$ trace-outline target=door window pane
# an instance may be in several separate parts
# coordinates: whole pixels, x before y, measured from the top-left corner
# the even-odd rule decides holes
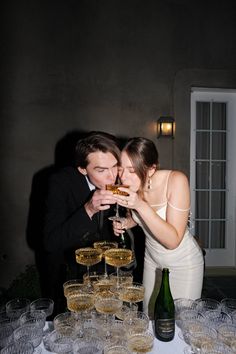
[[[196,232],[196,236],[200,238],[202,245],[205,248],[209,248],[209,222],[207,221],[196,221],[195,228]]]
[[[217,160],[225,160],[226,158],[226,133],[224,132],[213,132],[212,135],[212,159]]]
[[[196,129],[202,130],[202,129],[206,130],[210,129],[210,103],[208,102],[197,102],[196,105]]]
[[[210,157],[210,134],[207,132],[196,132],[196,158],[199,159],[209,159]]]
[[[211,248],[225,248],[225,222],[223,221],[213,221],[211,225]]]
[[[196,194],[196,219],[208,219],[209,217],[209,192],[205,192],[197,191]]]
[[[209,162],[197,161],[196,164],[196,189],[208,189],[209,187],[209,177],[210,173],[209,168]]]
[[[222,192],[212,191],[211,196],[211,206],[212,204],[211,211],[211,215],[212,219],[224,219],[225,217],[225,192]]]
[[[212,188],[215,189],[225,189],[226,187],[226,163],[224,162],[212,162],[211,166],[212,170]],[[202,171],[203,173],[206,171]],[[200,171],[199,172],[200,174]]]
[[[226,130],[226,103],[214,102],[212,106],[212,129],[215,130]]]

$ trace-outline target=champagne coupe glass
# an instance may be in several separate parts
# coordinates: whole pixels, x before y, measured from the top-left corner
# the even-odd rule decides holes
[[[123,187],[128,188],[130,187],[126,185],[123,185],[119,183],[120,184],[110,184],[106,185],[106,190],[108,190],[112,191],[113,194],[123,195],[124,196],[128,196],[129,194],[127,192],[121,191],[120,192],[119,187]],[[115,215],[108,218],[108,219],[112,221],[116,221],[122,223],[125,219],[125,217],[121,217],[119,213],[119,206],[116,202],[115,211]]]
[[[120,267],[128,265],[130,262],[131,264],[133,252],[132,251],[128,249],[116,248],[112,248],[110,249],[105,251],[104,256],[105,254],[105,262],[110,265],[116,267],[117,275],[117,287],[119,283],[118,278],[119,280],[119,269]]]
[[[94,304],[95,307],[97,312],[103,315],[104,315],[104,325],[106,325],[107,329],[106,334],[106,338],[110,338],[110,331],[107,326],[109,326],[110,321],[114,320],[115,318],[115,313],[120,310],[122,306],[122,302],[116,294],[110,294],[107,296],[96,296]]]
[[[90,247],[83,247],[85,248],[80,248],[75,251],[76,258],[76,262],[82,265],[87,266],[87,270],[88,278],[89,280],[90,270],[90,266],[94,265],[100,262],[101,262],[103,253],[101,249],[97,249]]]
[[[114,241],[110,241],[102,240],[104,241],[100,241],[94,242],[94,244],[93,245],[95,249],[101,249],[102,251],[102,256],[104,259],[104,271],[106,278],[107,276],[107,265],[105,259],[105,254],[104,256],[105,251],[111,248],[118,248],[118,243]]]
[[[91,288],[84,284],[80,282],[76,283],[72,285],[67,287],[64,286],[64,293],[66,297],[67,301],[67,306],[68,310],[74,312],[77,320],[80,320],[81,327],[79,333],[79,337],[83,337],[83,327],[84,323],[83,318],[83,313],[90,310],[94,307],[94,294],[95,293],[91,292]]]
[[[134,283],[130,284],[124,284],[121,289],[120,292],[119,297],[122,301],[127,302],[130,304],[130,307],[132,311],[133,304],[136,303],[143,301],[144,297],[145,289],[144,285],[140,283]]]
[[[132,354],[129,350],[125,345],[109,345],[104,347],[104,354]]]
[[[141,311],[129,311],[124,318],[124,326],[128,334],[131,331],[135,331],[135,333],[142,333],[148,330],[150,321],[149,316],[145,313]]]
[[[153,347],[154,341],[154,336],[152,332],[148,330],[144,332],[140,333],[140,332],[135,333],[137,332],[131,330],[128,334],[127,336],[128,342],[128,346],[129,350],[138,354],[139,353],[147,353],[151,351]]]

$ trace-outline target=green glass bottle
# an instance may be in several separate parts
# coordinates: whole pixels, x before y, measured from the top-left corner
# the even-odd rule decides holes
[[[132,249],[130,237],[125,229],[124,232],[120,235],[118,245],[119,243],[119,248]]]
[[[155,334],[156,338],[162,341],[166,342],[170,341],[174,338],[175,332],[175,308],[174,303],[169,284],[169,269],[165,267],[162,271],[162,280],[160,290],[158,295],[156,299],[154,313],[154,326]]]
[[[118,243],[118,247],[132,250],[133,254],[132,261],[126,266],[121,267],[120,269],[123,271],[132,271],[136,268],[137,264],[136,260],[134,247],[133,243],[132,234],[130,234],[130,230],[124,230],[124,232],[120,235]]]

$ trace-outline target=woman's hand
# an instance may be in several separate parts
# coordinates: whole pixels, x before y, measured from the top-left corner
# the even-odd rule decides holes
[[[116,202],[121,206],[131,209],[138,209],[140,205],[144,202],[138,194],[130,189],[129,188],[119,187],[119,190],[127,193],[129,195],[120,195],[118,194],[114,195],[116,199]]]
[[[124,233],[125,228],[126,220],[125,218],[121,218],[124,220],[120,221],[115,221],[114,219],[113,224],[113,229],[115,236],[119,236],[123,233]]]
[[[125,218],[122,217],[122,221],[113,221],[113,229],[114,233],[116,236],[120,236],[120,234],[124,233],[124,230],[129,229],[137,225],[135,221],[133,219],[131,215],[129,215]]]

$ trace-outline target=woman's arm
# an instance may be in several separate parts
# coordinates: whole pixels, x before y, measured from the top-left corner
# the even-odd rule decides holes
[[[173,171],[169,177],[167,195],[167,201],[166,220],[162,219],[149,204],[149,203],[140,197],[137,193],[131,192],[125,201],[123,197],[117,202],[124,206],[128,201],[128,207],[136,210],[155,238],[165,247],[169,249],[175,249],[180,243],[184,235],[186,228],[189,214],[190,196],[189,186],[187,178],[184,174],[178,171]]]

